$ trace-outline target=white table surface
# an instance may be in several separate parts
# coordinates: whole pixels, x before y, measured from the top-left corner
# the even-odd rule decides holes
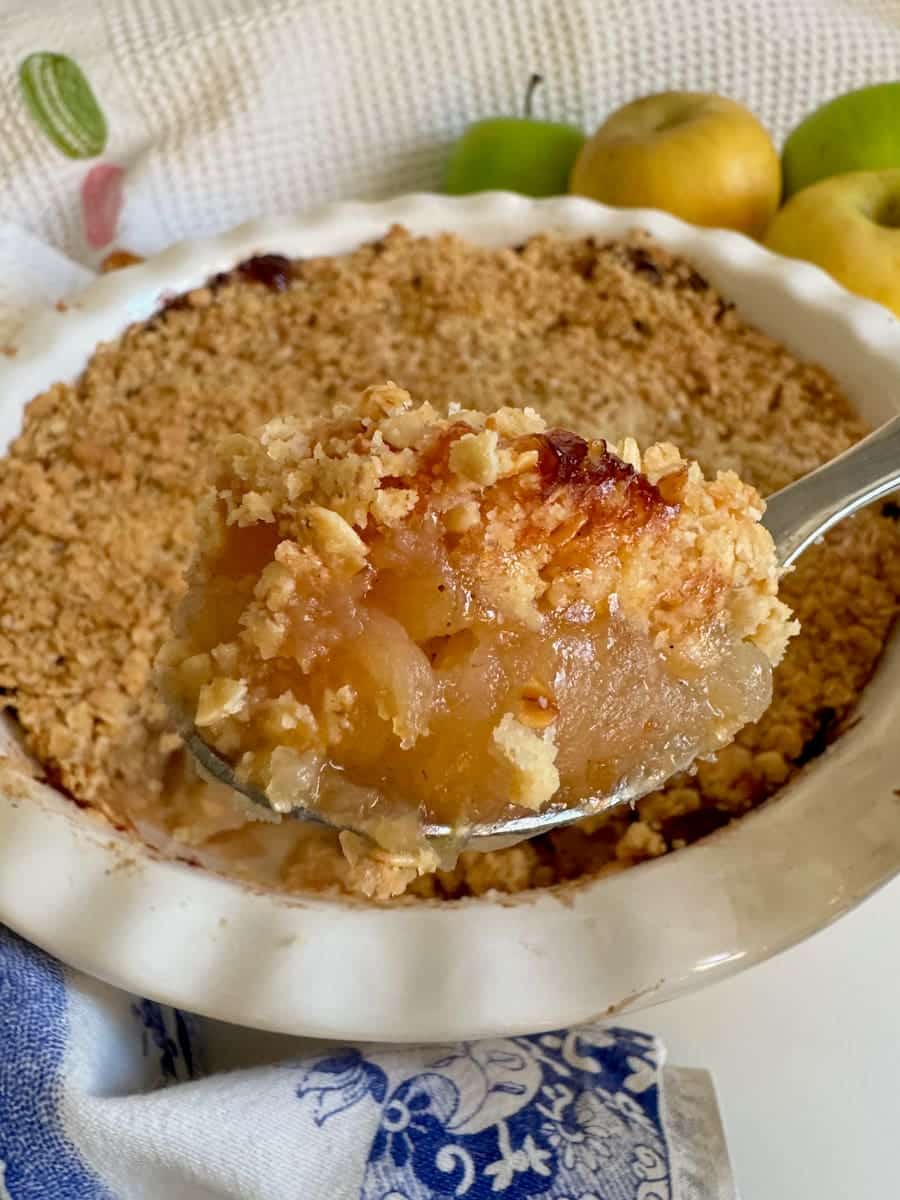
[[[795,949],[696,994],[639,1013],[626,1023],[656,1033],[665,1041],[672,1065],[707,1067],[715,1077],[741,1200],[874,1200],[900,1197],[897,1157],[900,1140],[900,879],[895,881],[848,915]]]

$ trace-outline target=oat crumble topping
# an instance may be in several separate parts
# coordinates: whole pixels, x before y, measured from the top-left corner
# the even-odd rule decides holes
[[[346,863],[330,833],[255,822],[188,772],[152,680],[152,663],[183,585],[194,540],[193,514],[209,454],[226,433],[249,432],[277,414],[327,415],[337,400],[385,379],[400,379],[418,400],[490,412],[507,405],[535,408],[548,422],[614,441],[671,442],[708,472],[730,468],[766,494],[840,452],[867,431],[827,372],[799,362],[777,343],[747,326],[690,266],[640,236],[609,244],[541,236],[511,251],[479,249],[450,236],[415,240],[400,230],[349,255],[293,264],[280,291],[240,274],[204,287],[97,352],[77,385],[57,385],[30,403],[22,433],[0,465],[0,686],[50,780],[146,839],[215,864],[219,869],[292,889],[344,886]],[[837,732],[876,664],[896,613],[900,594],[900,527],[889,504],[858,515],[805,554],[780,591],[803,625],[777,669],[772,707],[711,762],[640,802],[637,813],[619,812],[498,853],[463,855],[455,869],[429,874],[411,884],[416,895],[446,897],[548,885],[588,873],[619,870],[694,840],[771,796]],[[339,723],[346,699],[334,696],[331,719]],[[461,508],[460,528],[473,516]]]

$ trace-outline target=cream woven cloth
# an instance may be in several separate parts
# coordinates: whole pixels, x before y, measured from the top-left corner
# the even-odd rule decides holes
[[[673,87],[715,89],[749,104],[780,139],[809,108],[851,86],[894,76],[900,65],[900,2],[896,0],[226,0],[3,0],[0,4],[0,78],[4,92],[0,135],[0,215],[87,265],[95,260],[82,237],[79,191],[91,163],[63,158],[36,124],[18,96],[17,71],[35,51],[62,51],[80,66],[108,120],[109,139],[99,160],[126,168],[126,199],[117,241],[141,253],[151,253],[177,239],[217,231],[259,214],[291,211],[338,198],[369,198],[438,185],[447,148],[468,122],[487,114],[519,111],[529,73],[541,71],[547,80],[536,104],[548,114],[594,127],[612,107],[649,90]]]
[[[31,304],[51,302],[79,286],[113,245],[148,255],[181,238],[212,233],[259,214],[292,211],[338,198],[368,198],[438,186],[448,146],[469,122],[484,115],[517,111],[531,71],[546,76],[540,103],[547,115],[594,127],[612,107],[647,91],[676,87],[718,90],[750,105],[778,138],[820,101],[851,87],[893,77],[900,66],[900,0],[322,0],[0,0],[0,341]],[[600,1200],[594,1189],[629,1200],[723,1200],[734,1195],[713,1096],[704,1072],[661,1072],[661,1047],[639,1034],[593,1030],[430,1051],[325,1051],[205,1027],[206,1072],[188,1022],[178,1014],[78,977],[0,930],[0,1199],[210,1197],[399,1200],[455,1195]],[[223,1076],[221,1068],[297,1053],[300,1060]],[[565,1089],[585,1076],[569,1116]],[[141,1095],[155,1083],[195,1080]]]

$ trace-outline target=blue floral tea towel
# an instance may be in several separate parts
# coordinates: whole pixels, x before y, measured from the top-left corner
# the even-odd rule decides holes
[[[192,1018],[79,975],[0,927],[0,1200],[426,1200],[455,1197],[488,1200],[735,1200],[716,1102],[707,1073],[663,1068],[661,1045],[647,1034],[625,1029],[595,1027],[474,1043],[417,1047],[354,1047],[279,1039],[291,1057],[272,1064],[272,1038]],[[217,1059],[260,1064],[237,1070],[217,1069]]]

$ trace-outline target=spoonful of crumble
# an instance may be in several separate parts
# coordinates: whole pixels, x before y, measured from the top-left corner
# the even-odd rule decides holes
[[[824,528],[898,483],[859,477],[859,448],[772,498],[768,506],[731,471],[708,480],[671,445],[608,444],[547,427],[531,409],[438,412],[391,383],[367,389],[359,402],[312,426],[289,417],[272,421],[255,437],[231,436],[221,448],[214,481],[199,510],[199,548],[170,641],[159,654],[160,683],[184,739],[200,766],[257,806],[334,825],[362,890],[379,895],[402,891],[415,875],[451,863],[463,848],[492,849],[637,799],[729,742],[770,703],[772,671],[798,626],[777,594],[781,571]],[[898,460],[898,428],[878,459],[885,471]]]

